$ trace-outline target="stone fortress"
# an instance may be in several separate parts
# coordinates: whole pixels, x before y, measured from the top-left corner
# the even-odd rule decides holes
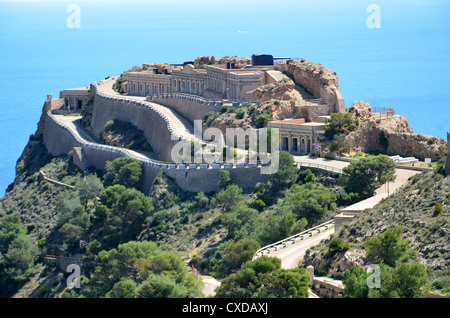
[[[194,62],[186,62],[182,65],[166,65],[139,72],[127,72],[127,81],[121,88],[126,94],[134,96],[146,96],[148,100],[152,100],[175,109],[182,115],[190,120],[200,119],[212,108],[193,105],[186,101],[196,100],[199,104],[212,104],[221,105],[227,103],[237,107],[255,101],[255,92],[265,86],[289,79],[285,74],[291,74],[303,85],[291,90],[292,97],[298,116],[292,120],[273,121],[268,127],[280,129],[282,136],[282,150],[288,151],[294,154],[302,154],[315,153],[316,149],[320,149],[319,135],[323,130],[328,115],[333,112],[345,111],[345,103],[337,88],[337,77],[335,77],[332,90],[320,86],[320,78],[314,79],[314,72],[319,73],[325,69],[314,69],[296,74],[296,70],[289,67],[289,58],[275,58],[270,55],[253,55],[251,59],[241,60],[237,63],[232,61],[207,65]],[[175,101],[180,98],[185,100],[179,102]],[[308,94],[309,89],[314,92]],[[276,63],[277,59],[282,61]]]
[[[192,121],[201,119],[208,111],[218,111],[225,105],[239,108],[253,102],[280,98],[292,108],[290,115],[270,122],[268,126],[278,128],[283,136],[281,149],[297,154],[307,154],[320,150],[318,135],[326,123],[329,114],[345,110],[344,100],[339,92],[336,74],[313,62],[295,62],[288,58],[277,59],[270,55],[254,55],[250,58],[241,58],[235,61],[229,60],[223,63],[211,62],[212,57],[206,57],[207,63],[199,63],[204,57],[179,65],[164,64],[165,67],[157,67],[143,71],[126,71],[126,81],[121,85],[122,95],[112,89],[117,79],[109,77],[85,87],[61,90],[59,100],[48,95],[37,131],[44,136],[45,145],[52,155],[73,153],[75,162],[83,169],[90,165],[104,170],[106,161],[122,156],[134,157],[144,163],[144,178],[143,191],[149,191],[153,179],[161,172],[173,178],[183,189],[193,191],[216,191],[220,169],[228,169],[237,184],[244,188],[248,188],[265,179],[259,164],[240,163],[236,164],[219,163],[205,164],[175,164],[171,159],[171,150],[179,140],[194,140]],[[143,131],[156,156],[152,158],[127,150],[93,143],[83,129],[98,137],[109,120],[120,120],[129,122]],[[63,115],[69,112],[82,113],[81,125],[70,124]]]

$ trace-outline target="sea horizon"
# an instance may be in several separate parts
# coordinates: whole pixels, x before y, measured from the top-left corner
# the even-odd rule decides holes
[[[211,3],[204,0],[188,1],[132,1],[126,3],[114,1],[0,1],[0,42],[3,49],[0,54],[0,66],[3,75],[0,79],[3,94],[0,104],[0,197],[4,196],[6,187],[15,180],[15,165],[28,141],[29,136],[35,132],[47,93],[57,98],[62,89],[88,86],[95,81],[110,76],[116,76],[133,67],[148,63],[181,63],[192,60],[199,56],[248,56],[260,53],[304,59],[318,63],[338,74],[339,88],[347,108],[357,101],[367,102],[373,107],[392,107],[397,114],[406,117],[411,128],[418,133],[444,138],[449,128],[450,111],[446,103],[450,98],[447,75],[450,70],[450,23],[450,4],[442,0],[420,1],[375,1],[380,10],[380,27],[369,28],[367,21],[371,14],[367,9],[374,1],[343,1],[338,4],[329,0],[310,3],[303,1],[279,1],[275,7],[271,1],[217,1]],[[70,5],[79,6],[81,20],[80,27],[70,27]]]

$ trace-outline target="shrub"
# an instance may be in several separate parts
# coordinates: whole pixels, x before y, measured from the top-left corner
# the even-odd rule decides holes
[[[246,113],[244,109],[237,111],[236,116],[235,118],[238,119],[243,119]]]
[[[269,121],[271,121],[271,116],[268,114],[264,114],[257,116],[255,119],[257,128],[262,128],[266,126]]]
[[[346,242],[342,239],[338,237],[334,237],[329,243],[328,246],[328,252],[332,254],[340,253],[343,252],[347,251],[350,247],[349,243]]]
[[[434,213],[433,216],[437,216],[439,215],[443,212],[443,208],[442,204],[436,204],[434,209]]]
[[[262,211],[266,208],[266,205],[263,200],[259,199],[256,200],[252,203],[254,204],[252,204],[255,209],[261,212]]]

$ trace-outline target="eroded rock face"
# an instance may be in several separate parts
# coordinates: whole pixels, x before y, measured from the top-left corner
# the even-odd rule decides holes
[[[285,65],[280,67],[293,76],[296,83],[302,86],[311,94],[316,98],[324,98],[329,106],[328,113],[341,111],[345,111],[345,102],[338,89],[338,77],[335,72],[325,68],[320,64],[314,62],[298,61],[291,61]]]
[[[308,250],[304,258],[304,264],[308,265],[312,265],[317,272],[323,274],[329,274],[336,278],[343,278],[345,271],[349,269],[353,266],[357,266],[364,267],[368,265],[365,256],[365,251],[356,249],[354,250],[349,250],[344,253],[337,253],[330,257],[328,256],[326,251],[320,251]]]
[[[353,151],[358,152],[367,152],[376,151],[390,155],[398,155],[406,157],[415,157],[419,159],[430,158],[433,160],[439,160],[443,156],[446,145],[445,140],[423,134],[415,133],[409,126],[406,117],[395,115],[391,117],[380,120],[373,113],[369,104],[361,101],[353,104],[349,111],[353,114],[354,118],[359,121],[360,127],[356,130],[347,135],[345,141],[350,144]]]
[[[275,100],[279,100],[290,101],[294,102],[293,91],[295,84],[292,80],[288,79],[284,79],[271,84],[264,85],[257,88],[247,93],[247,100],[253,100],[253,101],[257,100],[266,101],[274,99]]]
[[[251,63],[251,58],[247,57],[229,56],[225,56],[219,60],[218,64],[226,64],[226,62],[230,62],[235,63],[236,67],[243,67],[246,65],[252,64]]]
[[[218,64],[219,62],[219,58],[215,56],[198,56],[194,61],[194,67],[197,68],[206,68],[206,65],[211,65]]]

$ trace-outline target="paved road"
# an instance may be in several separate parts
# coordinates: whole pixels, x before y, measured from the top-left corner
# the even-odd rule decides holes
[[[272,252],[267,256],[272,256],[280,258],[282,261],[281,267],[285,269],[296,268],[299,261],[303,260],[304,255],[308,249],[318,244],[323,240],[328,238],[334,234],[334,227],[331,228],[311,237],[288,246],[277,251]]]
[[[410,170],[406,169],[396,168],[396,175],[397,177],[395,181],[384,185],[376,191],[377,194],[384,193],[389,193],[391,194],[400,187],[407,183],[409,177],[421,172],[422,171]],[[303,162],[317,164],[325,165],[336,168],[342,169],[349,165],[349,162],[347,162],[336,160],[317,157],[310,157],[305,155],[303,156],[294,156],[294,160],[297,162]]]

